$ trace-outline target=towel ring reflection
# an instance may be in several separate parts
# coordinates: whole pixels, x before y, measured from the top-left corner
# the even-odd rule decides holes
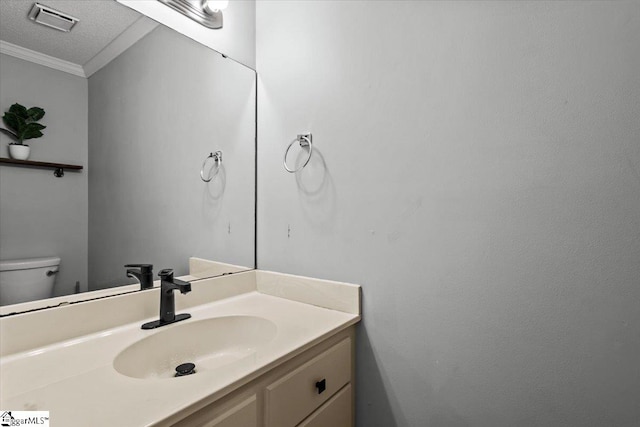
[[[290,173],[294,173],[299,171],[305,167],[309,162],[311,158],[313,150],[312,139],[312,134],[310,133],[308,134],[300,134],[290,143],[285,152],[283,164],[286,171]],[[287,156],[289,152],[292,147],[296,142],[299,142],[301,148],[308,148],[309,153],[306,159],[302,165],[296,169],[292,169],[288,167],[287,162]]]
[[[205,182],[210,182],[218,173],[222,164],[222,151],[217,151],[211,153],[204,161],[200,173],[201,179]],[[210,169],[208,179],[204,175],[205,167],[209,159],[213,159],[215,165]],[[215,169],[215,172],[211,172]]]

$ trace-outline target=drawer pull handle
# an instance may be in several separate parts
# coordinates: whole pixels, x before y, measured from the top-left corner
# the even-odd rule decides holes
[[[326,390],[326,379],[322,379],[321,381],[316,382],[316,384],[315,385],[318,391],[318,394],[320,394]]]

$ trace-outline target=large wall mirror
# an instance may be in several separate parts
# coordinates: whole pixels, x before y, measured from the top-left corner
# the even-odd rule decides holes
[[[19,0],[1,0],[0,5],[0,106],[3,114],[13,103],[44,108],[46,114],[40,123],[47,125],[42,138],[27,140],[31,150],[29,160],[83,165],[82,171],[66,170],[63,177],[55,177],[52,169],[0,163],[0,260],[60,257],[52,298],[136,283],[126,275],[125,264],[153,263],[155,275],[162,268],[173,268],[177,276],[189,274],[189,258],[195,257],[219,262],[213,270],[203,271],[201,277],[255,268],[255,100],[256,72],[114,1],[43,0],[43,4],[80,19],[68,34],[36,23],[27,17],[34,2]],[[1,134],[0,157],[8,158],[9,135]],[[209,155],[221,151],[221,164]],[[205,179],[215,175],[208,183],[201,177],[203,163]]]

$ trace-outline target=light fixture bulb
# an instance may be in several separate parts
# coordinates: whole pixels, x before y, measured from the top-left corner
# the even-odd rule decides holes
[[[220,11],[224,9],[228,6],[229,0],[203,0],[202,5],[204,11],[209,14],[213,14]]]

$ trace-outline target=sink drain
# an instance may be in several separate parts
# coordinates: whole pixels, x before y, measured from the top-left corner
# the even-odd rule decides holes
[[[195,368],[195,364],[193,363],[184,363],[180,365],[179,365],[175,368],[176,372],[175,377],[179,377],[189,375],[196,373]]]

